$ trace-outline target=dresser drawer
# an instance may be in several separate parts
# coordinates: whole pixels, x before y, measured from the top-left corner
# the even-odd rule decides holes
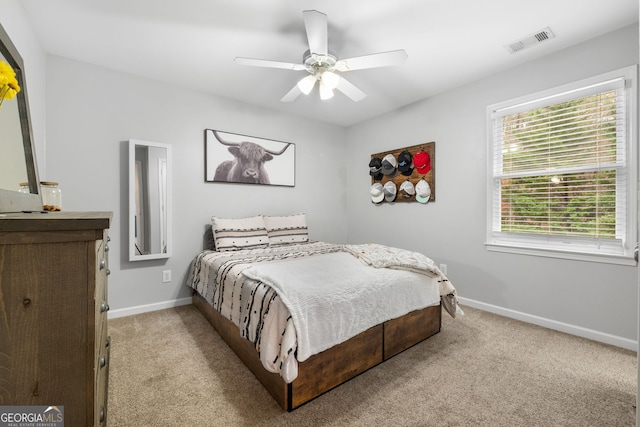
[[[96,265],[95,294],[94,298],[95,304],[94,310],[95,322],[95,349],[96,355],[103,344],[107,334],[106,327],[109,308],[108,299],[108,286],[107,284],[109,271],[108,264],[108,239],[105,232],[105,239],[96,242],[97,249],[96,258]]]
[[[95,308],[95,330],[94,353],[94,372],[95,376],[94,385],[94,426],[106,426],[107,414],[108,375],[110,360],[110,340],[107,327],[109,306],[108,301],[108,286],[109,264],[108,260],[109,248],[109,239],[105,230],[102,240],[96,242],[95,295],[94,294]]]
[[[95,370],[96,380],[100,374],[100,368],[105,366],[103,361],[107,360],[106,359],[106,355],[109,349],[107,327],[106,321],[98,329],[96,333],[96,346],[97,344],[95,355]]]
[[[106,337],[103,342],[102,351],[101,355],[98,357],[96,370],[97,377],[95,383],[95,388],[94,393],[95,397],[94,404],[94,426],[103,426],[107,424],[107,411],[108,389],[108,380],[110,361],[110,337]]]
[[[107,302],[107,278],[110,273],[108,256],[109,252],[109,243],[108,238],[105,234],[105,238],[96,242],[96,277],[95,298],[97,311],[99,311],[101,302]]]

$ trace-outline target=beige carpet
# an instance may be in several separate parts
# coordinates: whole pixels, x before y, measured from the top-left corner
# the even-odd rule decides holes
[[[290,413],[284,412],[224,342],[193,305],[111,320],[109,326],[112,340],[108,414],[109,426],[470,426],[635,426],[636,353],[574,337],[465,307],[466,316],[452,319],[444,313],[442,332]]]

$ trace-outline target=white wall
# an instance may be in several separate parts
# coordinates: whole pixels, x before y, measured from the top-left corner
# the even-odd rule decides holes
[[[638,287],[635,267],[629,267],[489,252],[485,249],[486,199],[486,105],[545,89],[638,62],[638,26],[634,25],[585,43],[437,96],[347,129],[347,154],[349,159],[361,159],[361,166],[347,170],[348,194],[352,195],[347,202],[349,243],[373,241],[423,252],[438,262],[448,264],[448,275],[462,296],[483,307],[562,329],[569,324],[571,332],[593,334],[634,348],[637,337]],[[432,204],[406,203],[373,205],[368,196],[369,185],[368,162],[371,154],[430,141],[436,141],[436,202]]]
[[[191,292],[183,283],[191,260],[202,249],[205,226],[213,215],[224,217],[239,217],[260,214],[276,215],[307,212],[311,238],[341,243],[346,241],[345,165],[345,130],[341,127],[327,125],[200,93],[186,91],[166,84],[55,56],[47,56],[47,179],[59,181],[62,189],[64,210],[101,210],[114,212],[111,230],[109,301],[113,311],[189,297]],[[129,138],[171,144],[173,148],[173,256],[167,260],[129,262],[127,250],[128,168],[126,142]],[[204,182],[204,128],[209,128],[296,143],[296,187],[283,187]],[[162,283],[162,270],[172,269],[173,282]]]

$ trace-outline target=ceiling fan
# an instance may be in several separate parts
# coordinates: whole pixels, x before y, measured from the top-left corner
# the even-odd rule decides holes
[[[239,57],[234,58],[236,63],[251,66],[287,69],[297,71],[306,71],[310,74],[300,80],[280,101],[285,102],[292,102],[301,94],[309,94],[317,82],[321,99],[325,100],[333,97],[335,88],[354,101],[359,101],[365,98],[366,94],[339,74],[344,72],[363,69],[397,65],[406,61],[407,55],[403,49],[372,54],[345,59],[340,59],[328,50],[328,34],[327,15],[316,10],[304,10],[303,15],[309,48],[303,55],[302,63],[292,63],[268,60]]]

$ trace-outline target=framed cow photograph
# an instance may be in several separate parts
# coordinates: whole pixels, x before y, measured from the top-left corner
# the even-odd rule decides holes
[[[210,129],[205,129],[205,182],[215,182],[257,184],[283,186],[295,186],[295,144]]]

